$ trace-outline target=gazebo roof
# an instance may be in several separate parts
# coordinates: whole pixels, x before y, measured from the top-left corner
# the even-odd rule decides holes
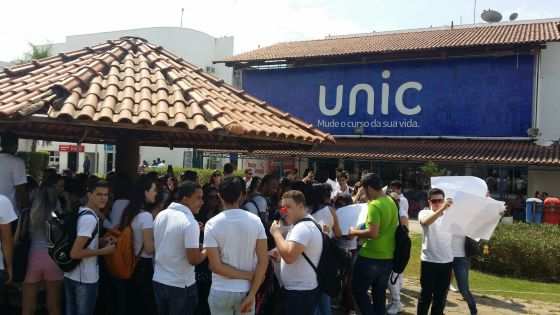
[[[136,138],[142,145],[154,145],[243,148],[248,149],[279,146],[299,148],[319,143],[334,141],[332,137],[293,117],[205,72],[201,69],[159,46],[154,45],[141,38],[125,37],[98,45],[11,67],[0,73],[0,129],[8,129],[29,138],[86,142],[113,142],[125,133]]]

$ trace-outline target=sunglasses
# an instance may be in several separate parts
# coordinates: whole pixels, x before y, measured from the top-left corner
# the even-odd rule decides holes
[[[437,204],[445,202],[444,201],[444,199],[430,199],[429,201],[433,204]]]

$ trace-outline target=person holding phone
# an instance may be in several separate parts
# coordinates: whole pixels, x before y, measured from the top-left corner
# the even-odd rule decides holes
[[[431,304],[431,315],[442,315],[444,311],[449,287],[452,264],[454,258],[451,245],[452,235],[444,229],[441,218],[445,215],[446,210],[454,204],[450,198],[446,200],[444,191],[438,188],[433,188],[428,193],[428,200],[430,208],[420,211],[418,218],[423,230],[423,238],[421,254],[421,273],[420,278],[421,288],[420,297],[418,301],[417,310],[417,315],[427,315]]]

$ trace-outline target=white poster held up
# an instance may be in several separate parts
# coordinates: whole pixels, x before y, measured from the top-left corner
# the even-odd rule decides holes
[[[450,176],[448,177],[436,177],[432,178],[432,187],[443,189],[447,197],[453,198],[453,206],[446,210],[441,223],[449,233],[456,235],[467,236],[474,239],[482,239],[489,240],[501,217],[501,213],[505,210],[505,203],[486,197],[487,193],[487,185],[482,179],[469,176]]]
[[[487,197],[488,188],[486,182],[480,178],[472,176],[444,176],[440,177],[431,177],[431,188],[438,188],[442,189],[445,193],[447,197],[453,198],[456,192],[462,192],[481,197]]]
[[[349,231],[350,227],[357,227],[365,223],[367,216],[367,203],[362,203],[360,204],[355,204],[340,208],[336,211],[340,228],[343,235],[347,235]]]
[[[456,235],[464,235],[476,240],[481,239],[489,240],[501,218],[501,213],[505,210],[505,206],[504,202],[498,201],[491,198],[481,197],[466,193],[460,192],[456,192],[453,200],[453,204],[450,208],[446,210],[441,223],[449,233]]]

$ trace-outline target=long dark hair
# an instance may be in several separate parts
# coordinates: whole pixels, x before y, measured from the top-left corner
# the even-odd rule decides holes
[[[250,183],[247,193],[248,196],[251,196],[256,193],[262,181],[262,179],[258,176],[253,176]]]
[[[213,195],[219,197],[219,190],[212,186],[206,186],[203,191],[203,204],[198,214],[195,215],[195,218],[199,221],[205,223],[214,216],[221,212],[222,208],[221,202],[219,199],[214,208],[210,207],[210,202],[211,204],[210,197]]]
[[[147,209],[147,205],[146,201],[145,192],[150,190],[154,184],[157,186],[157,181],[151,177],[143,175],[138,178],[130,193],[130,198],[129,203],[123,212],[120,225],[120,229],[130,226],[134,218],[143,210]]]
[[[44,233],[46,230],[46,223],[51,213],[58,211],[59,207],[58,194],[54,185],[42,184],[36,193],[33,199],[32,204],[30,211],[30,215],[31,229],[35,231],[40,231]]]
[[[311,203],[312,209],[311,213],[314,213],[328,205],[332,190],[332,187],[328,184],[322,183],[320,184],[313,184],[312,188]]]

